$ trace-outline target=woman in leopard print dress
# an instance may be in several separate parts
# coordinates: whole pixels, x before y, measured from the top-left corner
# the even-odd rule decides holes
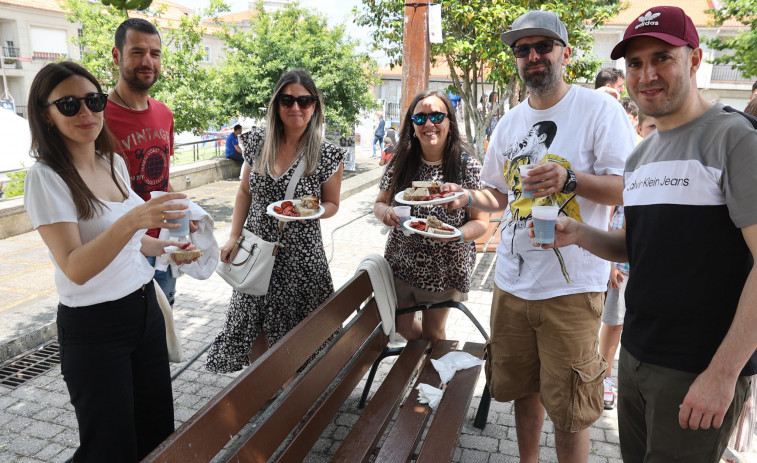
[[[294,190],[294,199],[307,194],[317,196],[325,210],[321,218],[332,217],[338,211],[344,151],[321,139],[323,121],[322,98],[311,77],[303,69],[295,69],[284,74],[279,81],[268,109],[267,130],[257,129],[240,136],[245,161],[239,190],[236,197],[230,238],[221,250],[221,260],[226,262],[243,226],[265,240],[275,242],[279,237],[279,221],[265,213],[270,203],[282,200],[298,162],[306,163],[305,171]],[[333,284],[322,243],[319,219],[287,222],[280,235],[282,246],[278,250],[268,291],[265,296],[252,296],[234,290],[224,328],[211,345],[205,367],[212,372],[232,372],[242,369],[280,339],[333,293]]]
[[[454,182],[472,188],[480,188],[481,164],[465,148],[461,140],[453,106],[446,94],[437,90],[426,90],[413,99],[405,116],[397,147],[380,183],[380,192],[374,206],[374,215],[385,224],[394,227],[386,244],[385,256],[393,270],[399,309],[421,304],[443,302],[449,300],[464,301],[469,291],[476,253],[474,240],[484,233],[488,226],[488,215],[475,209],[447,210],[443,205],[429,206],[413,206],[411,212],[412,217],[425,218],[432,214],[442,221],[459,229],[463,235],[453,238],[431,238],[416,234],[405,236],[398,228],[399,220],[393,209],[395,195],[409,187],[412,181]],[[449,308],[424,312],[422,322],[415,319],[413,314],[401,315],[396,318],[397,330],[405,339],[445,339],[445,326]]]

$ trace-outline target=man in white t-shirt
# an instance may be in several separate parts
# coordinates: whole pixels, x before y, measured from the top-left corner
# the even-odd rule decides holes
[[[516,19],[511,30],[502,34],[502,41],[513,49],[519,73],[531,96],[503,116],[492,135],[481,174],[485,189],[469,191],[449,207],[470,206],[490,212],[506,210],[501,242],[498,247],[487,372],[491,395],[498,401],[513,401],[521,463],[537,463],[540,437],[546,410],[555,426],[555,443],[559,462],[587,462],[590,446],[588,428],[603,413],[603,380],[606,363],[598,353],[597,336],[611,265],[576,246],[545,250],[533,247],[526,231],[533,205],[559,205],[561,214],[599,227],[608,224],[610,205],[622,205],[622,177],[625,160],[633,148],[633,135],[622,107],[610,95],[567,84],[562,76],[571,56],[566,27],[553,12],[531,11]],[[537,164],[524,184],[517,166],[524,164]],[[524,197],[523,189],[533,192],[534,199]],[[458,185],[446,185],[443,189],[460,190]]]

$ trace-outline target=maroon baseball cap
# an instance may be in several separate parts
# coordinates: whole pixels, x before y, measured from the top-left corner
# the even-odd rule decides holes
[[[625,56],[625,50],[630,40],[637,37],[646,36],[656,38],[674,46],[683,46],[688,45],[694,48],[699,48],[699,35],[691,19],[681,8],[670,6],[659,6],[650,9],[638,18],[638,20],[627,27],[622,41],[615,46],[611,53],[611,58],[615,60]]]

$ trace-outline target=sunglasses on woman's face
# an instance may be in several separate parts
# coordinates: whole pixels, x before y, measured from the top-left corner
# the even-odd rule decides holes
[[[93,93],[81,98],[77,98],[73,96],[66,96],[54,101],[47,103],[44,107],[55,105],[60,113],[67,117],[72,117],[77,115],[81,108],[81,101],[83,100],[87,108],[91,111],[97,113],[102,112],[106,107],[108,95],[104,93]]]
[[[562,46],[561,42],[554,40],[545,40],[534,43],[510,46],[516,58],[526,58],[530,55],[530,51],[532,48],[540,55],[544,55],[552,52],[555,43]]]
[[[433,112],[428,114],[426,113],[420,112],[411,116],[413,123],[418,126],[424,125],[429,118],[433,124],[438,124],[442,123],[447,114],[442,112]]]
[[[279,102],[283,107],[288,108],[292,107],[296,101],[300,109],[306,109],[313,105],[317,100],[314,96],[308,95],[304,95],[296,97],[288,94],[279,94],[277,98]]]

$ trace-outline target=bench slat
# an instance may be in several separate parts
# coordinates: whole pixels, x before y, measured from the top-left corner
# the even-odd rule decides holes
[[[344,440],[331,462],[355,463],[367,461],[372,454],[386,427],[406,392],[413,374],[419,367],[429,347],[430,340],[416,340],[408,343],[404,349],[368,405],[362,412],[360,417]]]
[[[435,413],[434,417],[415,463],[435,463],[451,461],[455,451],[463,422],[467,413],[482,366],[478,366],[458,371],[448,383],[441,401]],[[463,350],[480,359],[484,353],[484,345],[480,343],[466,343]]]
[[[351,280],[279,341],[276,348],[269,350],[241,374],[146,457],[143,462],[185,463],[210,461],[229,441],[229,437],[236,434],[327,339],[354,313],[356,306],[355,301],[364,301],[372,296],[372,287],[367,272],[361,272]]]
[[[273,406],[277,407],[274,413],[264,416],[254,430],[228,461],[265,462],[270,458],[290,433],[302,420],[327,388],[344,368],[361,368],[350,364],[356,352],[360,351],[364,343],[369,343],[364,354],[368,366],[377,357],[386,341],[386,337],[380,329],[380,319],[375,301],[372,300],[357,316],[323,356],[314,363]]]
[[[381,448],[374,462],[379,463],[392,463],[408,461],[420,438],[431,411],[429,405],[418,403],[418,392],[415,388],[418,384],[423,383],[436,387],[441,386],[441,380],[429,359],[437,359],[451,351],[456,350],[458,341],[440,340],[433,345],[431,354],[426,356],[422,370],[403,405],[397,418]]]

